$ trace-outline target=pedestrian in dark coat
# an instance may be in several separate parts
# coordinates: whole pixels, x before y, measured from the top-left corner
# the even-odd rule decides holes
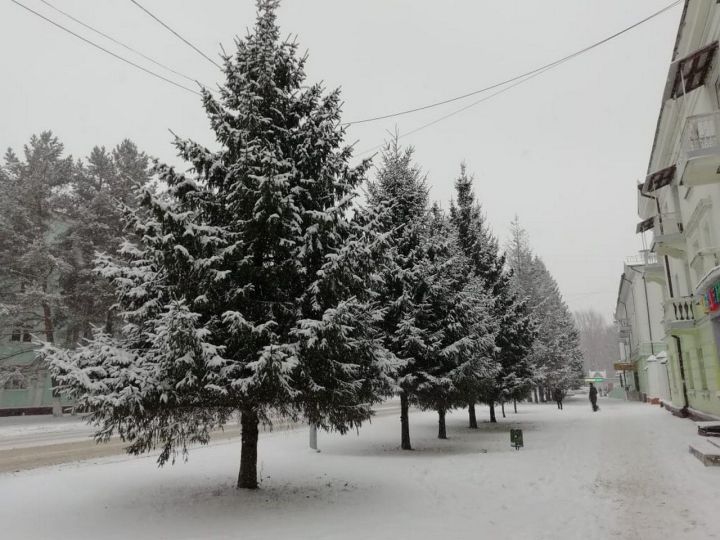
[[[553,393],[553,398],[556,402],[558,407],[558,409],[562,410],[563,406],[562,402],[564,398],[564,393],[562,389],[558,388],[556,388]]]
[[[589,398],[594,412],[598,410],[599,409],[597,405],[597,395],[598,393],[596,388],[593,383],[590,383]]]

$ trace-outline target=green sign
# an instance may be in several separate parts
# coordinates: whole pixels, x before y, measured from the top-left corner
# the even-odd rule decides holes
[[[510,435],[511,445],[517,450],[524,446],[523,443],[523,434],[521,429],[510,429]]]

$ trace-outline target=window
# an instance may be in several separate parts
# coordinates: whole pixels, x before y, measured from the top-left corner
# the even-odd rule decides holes
[[[12,331],[10,340],[20,342],[18,341],[29,342],[33,339],[28,329],[26,328],[15,327]]]
[[[710,70],[713,58],[719,43],[714,42],[696,51],[677,62],[677,70],[673,86],[671,97],[676,98],[692,91],[705,83],[705,78]]]
[[[700,246],[698,241],[694,241],[692,245],[692,249],[694,253],[691,263],[691,265],[695,274],[695,279],[698,283],[705,273],[705,267],[704,256],[701,252]]]
[[[702,348],[698,348],[696,352],[697,356],[698,369],[700,374],[700,382],[702,391],[708,389],[706,369],[704,359]]]
[[[675,177],[676,169],[676,165],[671,166],[655,172],[647,176],[643,186],[642,191],[646,193],[655,191],[672,183],[672,182]]]
[[[5,378],[3,383],[1,378],[0,383],[5,390],[22,390],[27,389],[27,382],[25,378],[19,371],[15,371]]]
[[[712,242],[712,237],[709,225],[706,221],[703,225],[703,240],[705,244],[705,247],[714,247],[713,240]]]

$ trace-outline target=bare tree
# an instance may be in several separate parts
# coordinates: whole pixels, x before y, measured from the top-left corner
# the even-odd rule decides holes
[[[614,374],[613,363],[617,360],[618,348],[618,338],[615,326],[611,323],[598,311],[591,309],[574,312],[576,324],[580,334],[580,346],[583,357],[584,370],[606,370],[609,377]]]

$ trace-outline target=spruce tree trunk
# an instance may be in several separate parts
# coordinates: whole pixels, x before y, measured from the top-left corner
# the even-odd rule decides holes
[[[478,427],[476,415],[475,404],[474,402],[468,404],[469,418],[469,428],[473,429],[477,429]]]
[[[492,400],[489,404],[490,410],[490,421],[491,423],[495,423],[497,422],[495,412],[495,405],[493,401]]]
[[[241,460],[237,488],[252,489],[257,489],[258,485],[257,478],[257,457],[258,427],[259,421],[256,412],[251,410],[247,410],[241,412]]]
[[[505,418],[506,418],[505,410],[504,406],[505,402],[503,402],[505,401],[501,402],[501,407],[502,417]]]
[[[42,302],[44,330],[46,341],[50,343],[54,343],[54,330],[50,305],[46,302]],[[57,381],[53,378],[51,378],[52,394],[52,415],[56,417],[62,416],[62,407],[60,395],[55,388]]]
[[[517,414],[517,401],[518,400],[514,399],[513,400],[514,413]]]
[[[535,404],[537,404],[539,400],[538,399],[538,391],[537,387],[533,387],[533,399]]]
[[[407,393],[403,390],[400,394],[401,408],[401,448],[404,450],[412,450],[410,442],[409,425],[409,420],[408,416],[409,412],[409,406]]]
[[[43,310],[43,315],[44,329],[47,342],[54,343],[54,332],[52,320],[51,315],[51,310],[49,305],[47,302],[43,302],[42,306]]]
[[[446,430],[446,425],[445,418],[446,412],[443,408],[438,410],[439,421],[439,425],[438,438],[441,439],[447,439]]]

